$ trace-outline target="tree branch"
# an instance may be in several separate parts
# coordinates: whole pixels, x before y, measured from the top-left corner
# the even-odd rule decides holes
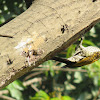
[[[0,71],[1,69],[0,76],[0,88],[3,88],[9,84],[13,81],[20,77],[31,70],[35,67],[39,66],[39,65],[47,60],[48,60],[55,56],[55,55],[69,46],[79,39],[83,33],[85,33],[91,29],[96,23],[100,21],[100,1],[98,0],[94,2],[91,0],[65,0],[56,0],[58,1],[52,0],[48,0],[50,1],[44,0],[34,0],[34,1],[31,7],[26,11],[16,18],[0,28],[0,35],[4,35],[11,36],[14,38],[0,37]]]

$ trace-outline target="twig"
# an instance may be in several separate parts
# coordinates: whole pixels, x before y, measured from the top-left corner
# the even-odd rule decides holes
[[[26,86],[30,85],[35,82],[41,82],[42,80],[42,78],[35,78],[30,80],[29,80],[25,82],[23,82],[23,85]]]
[[[84,69],[81,70],[68,68],[53,68],[53,70],[60,71],[69,71],[74,72],[78,71],[79,72],[87,72],[87,70],[82,70]],[[35,68],[31,71],[49,71],[51,69],[49,68]]]
[[[7,90],[2,90],[1,92],[0,90],[0,95],[4,94],[8,94],[10,92]]]
[[[0,98],[3,98],[5,100],[17,100],[10,97],[4,95],[0,95]]]
[[[36,72],[29,75],[24,78],[24,81],[32,77],[43,73],[43,71],[50,71],[50,69],[48,68],[35,68],[31,71],[38,71],[40,72]],[[77,72],[75,71],[82,72],[88,72],[85,70],[80,70],[67,68],[52,68],[56,71],[66,71]],[[41,65],[41,67],[42,67],[42,66]],[[55,67],[55,66],[54,65],[54,67]],[[56,65],[56,67],[57,67],[57,66]]]
[[[24,81],[28,80],[30,78],[43,73],[43,70],[42,72],[40,71],[41,72],[36,72],[29,75],[24,78]]]
[[[39,89],[37,88],[32,84],[31,83],[31,87],[37,92],[39,92]]]

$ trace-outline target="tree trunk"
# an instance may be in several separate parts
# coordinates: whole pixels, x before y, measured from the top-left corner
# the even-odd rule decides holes
[[[91,0],[34,0],[33,4],[25,12],[18,16],[16,18],[0,28],[0,71],[1,69],[0,76],[0,89],[3,88],[18,78],[31,70],[35,67],[37,67],[42,63],[51,58],[61,51],[63,50],[76,41],[80,38],[83,33],[85,33],[91,29],[96,23],[100,21],[100,1],[98,0],[93,1]]]

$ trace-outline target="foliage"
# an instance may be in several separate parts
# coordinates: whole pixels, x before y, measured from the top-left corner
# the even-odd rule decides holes
[[[72,98],[68,96],[61,96],[58,98],[59,97],[50,98],[50,96],[45,92],[41,90],[35,94],[35,96],[30,98],[30,100],[72,100]]]
[[[6,90],[10,91],[9,92],[8,94],[4,94],[4,95],[9,97],[14,98],[17,100],[95,100],[100,99],[100,60],[94,63],[89,65],[83,66],[81,68],[69,69],[61,69],[61,67],[65,64],[52,61],[50,60],[39,66],[38,70],[34,69],[29,73],[23,76],[9,85],[1,91]],[[25,6],[24,2],[21,0],[0,0],[0,24],[4,22],[9,20],[11,18],[15,17],[21,13],[26,9]],[[89,31],[85,36],[85,40],[83,41],[83,45],[86,46],[93,45],[91,46],[96,46],[100,47],[100,23],[99,23]],[[76,45],[77,47],[78,42],[69,47],[69,48],[58,55],[58,56],[66,58],[70,57],[74,52]],[[22,84],[26,83],[29,81],[31,84],[25,86]],[[37,81],[35,81],[33,83],[33,79]],[[0,97],[1,99],[1,95]]]
[[[15,81],[11,84],[6,87],[9,91],[11,96],[17,99],[18,100],[23,100],[23,96],[21,92],[21,90],[22,92],[25,88],[22,83],[23,82],[21,82],[18,80]]]

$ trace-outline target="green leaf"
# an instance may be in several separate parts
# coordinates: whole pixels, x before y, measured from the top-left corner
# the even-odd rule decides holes
[[[56,97],[49,99],[52,100],[72,100],[72,98],[68,96],[63,96],[60,98]]]
[[[12,82],[11,84],[10,84],[6,87],[10,92],[11,96],[17,99],[18,100],[23,100],[23,97],[21,91],[16,88],[13,84]]]
[[[49,100],[49,97],[47,93],[42,90],[41,90],[35,94],[35,97],[31,97],[30,100]]]
[[[52,98],[49,100],[62,100],[60,98],[54,97],[56,98]]]
[[[100,78],[98,81],[98,86],[100,86]]]
[[[84,40],[83,43],[90,46],[91,44],[91,46],[95,46],[95,45],[92,41],[88,40]]]
[[[72,100],[72,98],[68,96],[62,96],[62,99],[60,100]]]
[[[25,88],[25,86],[23,86],[22,82],[18,80],[16,80],[12,83],[15,88],[20,90],[24,90]]]
[[[67,58],[73,55],[71,54],[75,52],[75,49],[76,45],[74,44],[70,46],[67,50],[66,56]]]
[[[48,98],[49,97],[47,93],[45,91],[41,90],[37,93],[36,92],[36,96],[43,97],[44,98]]]

